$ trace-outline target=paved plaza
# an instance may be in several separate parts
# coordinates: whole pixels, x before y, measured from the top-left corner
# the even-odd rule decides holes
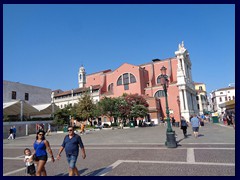
[[[181,129],[177,127],[172,128],[177,133],[178,148],[168,148],[164,145],[166,137],[166,127],[161,125],[150,127],[119,129],[115,129],[88,131],[87,134],[81,135],[85,148],[87,157],[83,160],[80,155],[77,162],[78,169],[81,176],[235,176],[235,130],[231,127],[219,124],[205,123],[205,126],[200,128],[200,135],[197,139],[193,137],[191,127],[188,128],[188,138],[184,138]],[[28,147],[32,150],[32,145],[35,139],[35,135],[31,135],[24,137],[20,137],[14,140],[3,140],[3,176],[25,176],[25,169],[23,159],[23,152],[24,148]],[[61,160],[57,160],[53,163],[49,160],[46,165],[46,168],[48,176],[68,176],[68,167],[65,156],[63,151]],[[53,133],[46,137],[52,147],[55,158],[64,137],[67,133]]]

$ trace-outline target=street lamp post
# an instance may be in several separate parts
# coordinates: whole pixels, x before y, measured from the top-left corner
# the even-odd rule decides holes
[[[169,148],[176,148],[177,146],[175,134],[175,131],[173,131],[170,123],[169,109],[168,104],[167,90],[169,82],[168,77],[166,74],[166,70],[167,68],[163,66],[162,65],[161,71],[160,80],[161,84],[163,87],[163,88],[165,95],[166,107],[167,123],[166,140],[165,145]]]
[[[181,114],[180,103],[180,99],[178,95],[177,98],[177,102],[179,110],[179,118],[181,121]]]

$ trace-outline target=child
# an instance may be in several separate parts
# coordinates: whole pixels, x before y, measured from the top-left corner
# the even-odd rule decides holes
[[[33,155],[31,155],[31,150],[28,148],[27,147],[24,151],[24,155],[25,155],[24,161],[26,164],[27,170],[27,174],[30,174],[32,176],[36,176],[36,172],[35,167],[33,160]]]

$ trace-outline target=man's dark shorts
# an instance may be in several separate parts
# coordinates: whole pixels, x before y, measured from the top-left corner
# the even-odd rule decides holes
[[[192,127],[192,129],[194,132],[198,132],[199,131],[199,127]]]

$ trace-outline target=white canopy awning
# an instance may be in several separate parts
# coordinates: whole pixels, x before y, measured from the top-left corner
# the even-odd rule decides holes
[[[34,115],[39,114],[37,115],[44,114],[51,114],[55,112],[55,111],[59,109],[59,107],[54,104],[50,103],[46,104],[34,105],[32,106],[37,109],[39,111],[38,113],[34,113]]]
[[[20,101],[15,101],[11,102],[3,103],[3,113],[7,115],[21,115],[21,104],[21,102],[23,106],[22,107],[23,108],[22,111],[23,115],[36,115],[51,114],[55,112],[55,111],[59,109],[59,107],[54,104],[50,103],[46,104],[34,105],[33,106],[26,102],[27,101],[22,101],[18,100]]]
[[[21,102],[23,106],[22,107],[22,111],[23,115],[30,115],[30,114],[38,112],[38,110],[31,105],[24,101],[22,101],[18,100],[20,101],[15,101],[11,102],[3,103],[3,114],[10,115],[20,115],[21,113]]]

